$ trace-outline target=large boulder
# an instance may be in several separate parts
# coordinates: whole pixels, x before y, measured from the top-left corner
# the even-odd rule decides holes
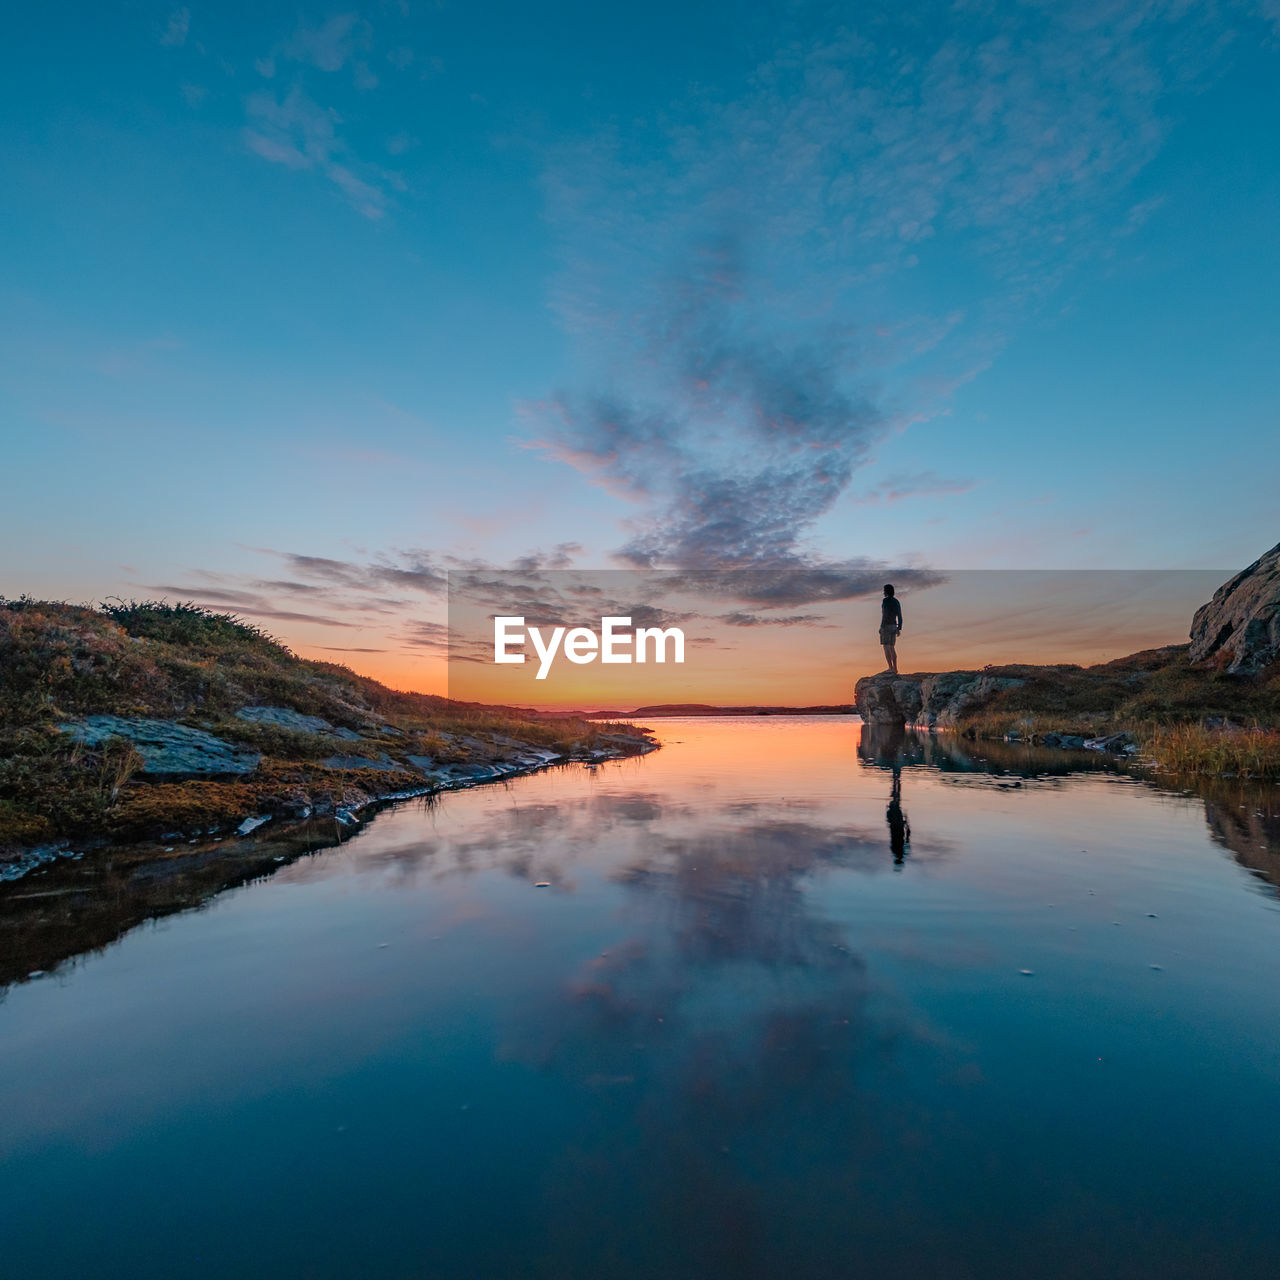
[[[1197,610],[1192,621],[1190,657],[1193,663],[1218,663],[1229,672],[1253,675],[1280,658],[1280,545],[1277,545],[1218,589],[1211,600]]]
[[[96,715],[62,725],[63,730],[88,746],[98,746],[114,738],[126,740],[133,745],[142,761],[140,772],[147,775],[171,777],[244,775],[257,768],[261,758],[259,753],[227,742],[205,731],[169,721],[109,715]]]

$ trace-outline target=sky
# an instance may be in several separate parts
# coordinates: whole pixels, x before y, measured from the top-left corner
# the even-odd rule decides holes
[[[798,583],[787,606],[744,600],[768,628],[816,600],[862,602],[883,573],[1011,569],[1237,570],[1280,540],[1280,251],[1280,2],[1273,0],[765,4],[385,3],[357,6],[211,4],[51,4],[13,11],[0,57],[0,437],[6,482],[0,512],[0,595],[193,599],[255,620],[305,655],[340,661],[401,687],[443,691],[448,573],[581,569],[768,570]]]

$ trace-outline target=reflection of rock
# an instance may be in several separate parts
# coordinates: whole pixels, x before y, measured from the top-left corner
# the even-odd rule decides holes
[[[919,724],[928,727],[948,727],[954,725],[961,714],[975,709],[997,692],[1024,685],[1020,678],[992,676],[982,672],[958,671],[936,674],[896,675],[885,673],[860,679],[855,686],[855,702],[858,713],[870,724],[889,725]]]
[[[1275,787],[1261,785],[1232,788],[1208,783],[1202,793],[1207,824],[1214,840],[1229,850],[1240,864],[1260,874],[1280,889],[1280,798]]]
[[[113,738],[124,739],[133,745],[142,761],[141,773],[154,776],[213,776],[243,774],[256,770],[261,758],[258,753],[229,743],[206,732],[169,721],[108,715],[96,715],[66,724],[63,729],[88,746],[98,746]]]
[[[1280,548],[1279,544],[1219,588],[1211,600],[1196,611],[1192,622],[1190,658],[1194,662],[1218,661],[1232,673],[1255,674],[1280,657]]]
[[[1004,786],[1003,777],[1050,778],[1081,772],[1115,772],[1115,760],[1107,753],[1082,750],[1070,754],[1048,746],[990,740],[968,740],[952,734],[922,733],[896,726],[863,725],[856,752],[863,765],[886,769],[926,767],[944,774],[966,774],[973,785]]]

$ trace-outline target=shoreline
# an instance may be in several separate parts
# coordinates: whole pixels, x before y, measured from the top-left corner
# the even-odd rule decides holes
[[[574,765],[590,771],[603,764],[643,758],[662,746],[651,741],[638,751],[595,759],[556,758],[486,778],[460,779],[450,784],[389,791],[344,808],[344,816],[333,813],[283,821],[267,830],[255,827],[246,834],[206,835],[175,845],[156,840],[98,844],[53,851],[0,881],[0,996],[6,987],[44,976],[81,957],[105,949],[145,922],[199,909],[228,891],[270,876],[304,858],[343,846],[384,812],[414,799],[431,803],[447,795]]]
[[[77,862],[93,854],[161,849],[166,853],[176,853],[180,844],[197,853],[217,844],[231,845],[252,839],[283,842],[306,826],[332,820],[337,844],[352,836],[384,809],[408,800],[438,796],[531,775],[553,768],[573,765],[594,768],[603,763],[643,757],[659,749],[661,744],[653,739],[635,737],[635,751],[596,749],[584,754],[539,752],[545,758],[520,764],[499,760],[457,766],[451,775],[440,774],[424,785],[362,794],[350,801],[327,806],[309,805],[300,813],[281,812],[247,816],[238,825],[220,824],[197,831],[175,831],[160,837],[114,840],[106,833],[11,850],[0,850],[0,898],[6,885],[17,883],[39,869],[66,862]]]
[[[243,834],[203,835],[177,845],[155,840],[64,850],[0,885],[0,990],[44,976],[114,944],[141,924],[203,907],[225,892],[270,877],[306,857],[340,848],[384,812],[416,799],[430,807],[447,794],[575,765],[590,773],[603,764],[643,758],[664,744],[650,741],[636,751],[600,759],[555,759],[481,779],[458,779],[450,785],[392,789],[335,812],[264,824]],[[930,767],[991,775],[1002,786],[1020,787],[1023,779],[1107,776],[1162,793],[1203,802],[1214,838],[1244,864],[1280,886],[1280,866],[1263,850],[1280,847],[1280,789],[1258,781],[1172,774],[1102,752],[966,737],[952,730],[887,731],[863,723],[851,737],[848,768],[898,772]]]

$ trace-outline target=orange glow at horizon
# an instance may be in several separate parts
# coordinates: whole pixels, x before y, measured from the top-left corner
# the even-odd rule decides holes
[[[532,678],[538,667],[531,649],[525,666],[497,666],[489,662],[447,662],[439,649],[410,653],[388,641],[384,651],[339,651],[298,640],[294,648],[305,657],[342,663],[395,689],[451,696],[460,700],[561,710],[628,710],[639,706],[681,703],[724,705],[848,705],[856,679],[886,667],[878,642],[879,598],[875,597],[805,608],[820,619],[815,625],[735,627],[714,616],[698,616],[685,623],[687,644],[685,665],[606,666],[558,661],[545,681]],[[898,647],[899,668],[906,673],[971,668],[1012,663],[1090,665],[1147,648],[1186,642],[1191,615],[1223,579],[1218,571],[967,571],[927,590],[901,591],[905,628]],[[491,613],[470,619],[467,639],[491,642]]]

